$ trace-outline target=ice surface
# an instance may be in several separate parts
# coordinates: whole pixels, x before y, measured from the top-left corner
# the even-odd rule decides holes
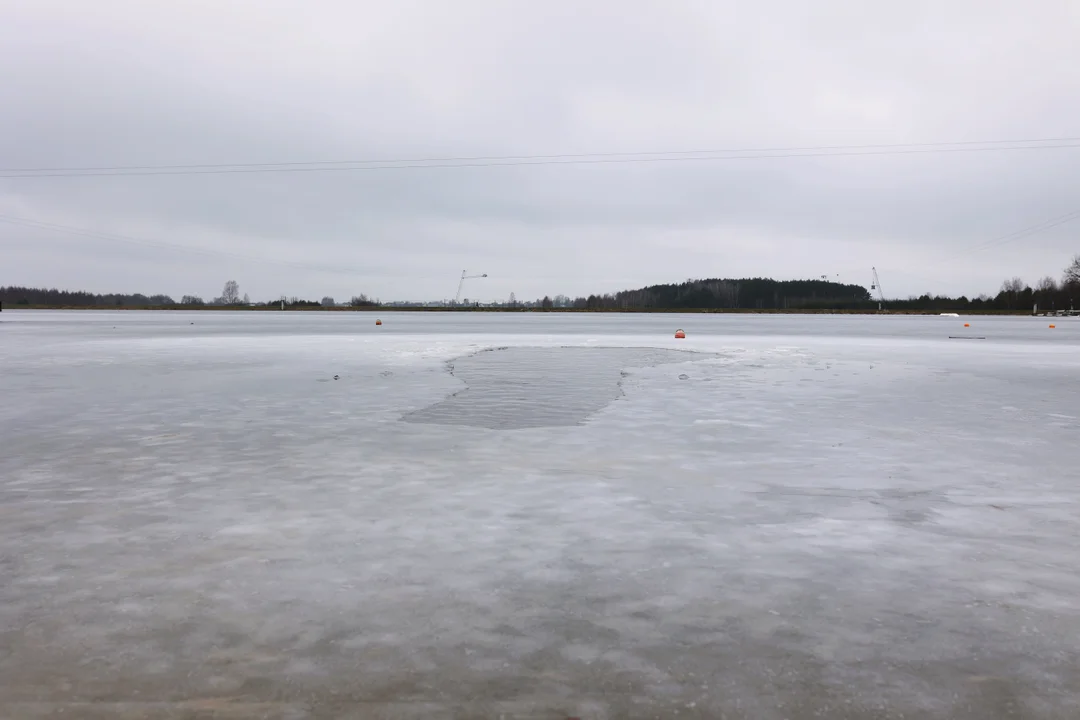
[[[385,314],[380,329],[368,313],[64,313],[3,311],[0,323],[0,718],[108,718],[566,717],[837,718],[1080,718],[1080,442],[1080,323],[1023,318]],[[947,339],[965,331],[988,338],[978,343]]]
[[[630,369],[705,359],[706,355],[685,352],[642,348],[560,347],[501,347],[478,352],[448,363],[448,371],[466,384],[464,388],[430,407],[410,413],[404,417],[407,422],[470,425],[492,429],[514,429],[582,424],[592,415],[622,395],[621,386]]]

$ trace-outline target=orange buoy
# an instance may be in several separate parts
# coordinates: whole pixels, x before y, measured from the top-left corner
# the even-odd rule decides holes
[[[964,327],[966,328],[970,327],[970,324],[968,323],[964,323]]]
[[[681,329],[678,329],[675,333],[674,337],[677,339],[684,339],[686,336],[685,332]]]
[[[383,325],[382,324],[382,321],[379,319],[376,320],[376,325],[379,326]]]
[[[1054,324],[1050,324],[1049,327],[1051,329],[1055,329],[1056,327],[1056,325]]]

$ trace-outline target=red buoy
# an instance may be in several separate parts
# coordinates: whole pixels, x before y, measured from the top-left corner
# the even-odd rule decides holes
[[[682,329],[678,329],[675,333],[675,338],[678,339],[685,339],[686,335],[684,331]]]

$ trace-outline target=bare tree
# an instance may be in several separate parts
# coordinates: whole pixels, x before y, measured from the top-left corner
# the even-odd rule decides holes
[[[250,298],[248,294],[246,292],[243,297],[242,303],[246,306],[251,304]]]
[[[1080,254],[1073,257],[1073,259],[1069,267],[1065,269],[1063,284],[1071,287],[1080,286]]]
[[[1014,278],[1004,280],[999,292],[1013,294],[1018,294],[1024,291],[1027,287],[1025,282],[1020,277],[1014,277]]]
[[[1050,276],[1046,276],[1039,281],[1036,286],[1036,290],[1040,293],[1045,294],[1051,294],[1056,293],[1059,289],[1058,283],[1056,279]]]
[[[221,298],[224,305],[234,305],[240,302],[239,286],[235,280],[226,281]]]
[[[511,307],[516,307],[517,301],[515,293],[511,292],[509,296],[508,305]]]
[[[544,309],[549,309],[553,308],[554,303],[550,296],[545,296],[541,302],[541,307]]]
[[[999,297],[1003,297],[1008,305],[1009,309],[1015,309],[1018,303],[1019,297],[1025,290],[1029,289],[1025,282],[1020,277],[1014,277],[1004,281],[999,292]]]
[[[184,305],[200,306],[205,304],[202,298],[197,296],[189,295],[184,295],[181,300],[181,304]]]
[[[321,305],[325,307],[334,307],[336,304],[334,298],[329,296],[327,296],[322,298]]]

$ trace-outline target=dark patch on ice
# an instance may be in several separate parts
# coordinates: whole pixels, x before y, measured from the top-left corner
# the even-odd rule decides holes
[[[937,511],[937,507],[946,501],[944,494],[940,491],[926,490],[902,490],[894,489],[878,491],[879,499],[871,502],[885,507],[891,521],[904,525],[922,524],[930,521]]]
[[[450,373],[467,384],[464,389],[431,406],[405,415],[402,420],[413,423],[463,425],[495,429],[515,429],[578,425],[621,396],[627,368],[641,368],[708,358],[714,355],[677,350],[638,348],[612,348],[560,347],[550,348],[519,347],[487,349],[447,363]]]

